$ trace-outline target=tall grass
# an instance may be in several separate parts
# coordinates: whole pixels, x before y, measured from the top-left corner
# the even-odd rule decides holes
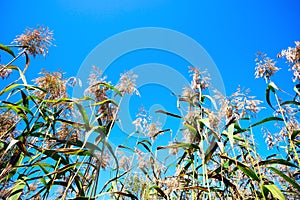
[[[135,83],[136,76],[130,72],[121,74],[119,83],[114,87],[95,66],[90,74],[89,85],[83,97],[78,99],[70,98],[67,92],[68,88],[80,83],[75,77],[65,78],[63,72],[52,72],[42,71],[39,77],[29,84],[25,74],[30,64],[30,56],[46,55],[53,39],[53,34],[48,28],[40,27],[36,29],[29,29],[15,39],[15,45],[0,45],[1,51],[8,63],[0,65],[0,77],[9,80],[12,73],[19,74],[18,78],[1,89],[0,116],[0,197],[4,199],[95,199],[108,196],[113,199],[296,199],[300,197],[299,171],[299,137],[300,129],[298,120],[300,85],[295,83],[293,98],[283,102],[279,97],[286,94],[272,80],[273,74],[280,70],[275,61],[260,52],[256,60],[255,77],[266,79],[266,102],[275,115],[260,119],[255,117],[262,108],[262,102],[240,88],[228,98],[216,90],[214,95],[209,95],[207,89],[211,87],[209,75],[205,72],[191,66],[190,70],[192,77],[191,85],[183,90],[182,94],[178,94],[178,109],[180,114],[171,113],[165,110],[157,110],[159,114],[174,118],[183,126],[182,137],[174,139],[171,129],[164,129],[142,117],[137,118],[133,123],[137,128],[135,134],[138,138],[134,146],[119,144],[115,152],[108,139],[114,125],[118,118],[119,106],[125,94],[138,94]],[[295,82],[300,80],[300,44],[296,41],[296,46],[280,52],[278,58],[285,58],[293,71],[293,78]],[[256,135],[264,135],[269,148],[277,147],[284,150],[272,155],[259,155],[257,148]],[[171,134],[169,145],[159,147],[156,140],[164,134]],[[104,183],[101,177],[103,170],[110,171],[110,179]],[[159,156],[161,151],[169,151],[168,163]],[[277,133],[272,133],[273,129],[267,129],[273,122],[281,130]],[[15,60],[25,59],[25,66],[14,66]],[[87,139],[90,134],[97,134],[94,142]]]

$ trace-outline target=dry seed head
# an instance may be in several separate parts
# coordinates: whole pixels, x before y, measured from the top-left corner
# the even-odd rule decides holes
[[[295,41],[295,45],[296,45],[294,48],[290,47],[287,48],[289,49],[282,50],[281,53],[278,54],[278,57],[285,57],[290,64],[291,68],[289,70],[293,71],[293,81],[295,82],[296,80],[300,81],[300,43],[299,41]]]
[[[124,155],[125,156],[122,156],[119,162],[120,168],[126,170],[126,171],[130,169],[131,163],[131,159],[128,157]]]
[[[3,80],[9,77],[12,72],[12,69],[5,68],[3,64],[2,66],[0,63],[0,76],[2,79]]]
[[[239,119],[250,115],[255,116],[263,107],[258,106],[262,103],[262,101],[253,99],[256,97],[252,96],[248,96],[249,90],[247,90],[244,92],[239,88],[237,88],[237,91],[230,96],[229,97],[225,97],[218,93],[215,97],[219,102],[220,106],[221,104],[220,113],[221,111],[226,118],[228,122],[232,117],[234,117]]]
[[[149,128],[148,135],[149,137],[153,137],[158,130],[155,124],[154,123],[150,123]]]
[[[203,90],[207,89],[210,85],[210,83],[209,81],[211,80],[210,76],[207,71],[207,70],[202,71],[201,72],[199,68],[189,67],[193,77],[192,79],[191,86],[192,89],[197,91],[199,90]]]
[[[4,140],[11,135],[9,134],[12,133],[13,133],[15,129],[16,123],[18,119],[18,116],[14,114],[14,113],[10,111],[4,112],[1,111],[0,114],[0,137],[1,141],[2,139]]]
[[[106,169],[110,166],[110,163],[111,159],[109,153],[106,152],[102,153],[98,152],[94,155],[96,156],[101,168],[105,170]]]
[[[66,81],[67,80],[63,79],[63,73],[61,72],[48,72],[44,70],[45,71],[40,72],[43,76],[37,78],[33,80],[38,87],[42,88],[48,92],[46,93],[37,89],[35,92],[37,96],[41,99],[44,99],[55,100],[67,97],[66,85]]]
[[[26,28],[25,33],[18,36],[14,39],[13,43],[17,44],[22,46],[22,48],[26,48],[27,52],[35,57],[37,55],[43,55],[45,58],[48,52],[48,48],[53,45],[52,42],[54,40],[53,35],[53,31],[50,31],[48,27],[39,26],[35,29],[31,28]]]
[[[131,94],[135,93],[136,95],[141,96],[136,88],[136,80],[138,76],[131,71],[130,71],[123,74],[121,74],[120,82],[121,83],[117,84],[116,88],[123,94],[128,93],[126,94]]]
[[[178,151],[179,153],[179,148],[170,148],[169,150],[169,154],[173,155],[177,155]],[[173,145],[176,143],[170,142],[169,141],[169,145]]]
[[[187,129],[185,129],[183,133],[183,137],[185,142],[188,143],[193,143],[197,140],[196,136]]]
[[[268,58],[266,54],[259,52],[258,52],[255,60],[256,64],[255,71],[255,78],[259,78],[263,77],[266,81],[270,80],[270,77],[276,73],[280,68],[279,68],[275,66],[276,62],[272,59]]]
[[[57,133],[56,133],[59,139],[63,140],[70,139],[68,140],[73,140],[79,137],[80,131],[78,128],[71,126],[70,126],[66,124],[62,124],[58,129]]]

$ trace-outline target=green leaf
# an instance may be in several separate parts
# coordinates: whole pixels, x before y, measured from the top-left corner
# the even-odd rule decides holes
[[[103,86],[104,86],[112,90],[117,94],[121,96],[122,96],[121,92],[116,88],[113,86],[107,83],[103,83],[105,82],[101,83],[98,85]]]
[[[1,44],[0,45],[0,49],[8,53],[14,57],[15,57],[14,53],[8,46]]]
[[[118,159],[115,154],[115,152],[111,146],[108,142],[107,142],[102,143],[106,146],[113,157],[114,158],[116,165],[118,171],[119,168],[119,164]]]
[[[261,165],[276,164],[279,164],[293,167],[298,168],[298,166],[294,165],[294,164],[287,161],[288,160],[280,159],[272,159],[270,160],[261,161],[258,163],[261,167]]]
[[[190,132],[197,138],[201,140],[201,138],[197,130],[195,130],[197,129],[193,127],[193,126],[186,122],[184,122],[184,126],[187,127]]]
[[[10,85],[4,88],[0,93],[0,95],[2,95],[8,91],[13,89],[19,86],[22,86],[24,84],[12,84],[14,85]]]
[[[166,194],[164,192],[159,186],[155,185],[149,188],[151,191],[151,189],[155,189],[160,195],[161,196],[165,198],[166,199],[168,199]]]
[[[283,121],[283,119],[278,117],[269,117],[267,118],[266,118],[254,124],[249,127],[250,128],[263,124],[267,122],[274,121]]]
[[[18,179],[12,189],[12,191],[9,197],[9,200],[13,200],[20,199],[20,197],[23,192],[24,188],[26,185],[25,181],[21,179]]]
[[[85,110],[81,104],[77,102],[75,102],[76,105],[82,117],[85,124],[86,130],[90,130],[90,126],[88,116]]]
[[[295,138],[299,135],[300,131],[300,130],[294,130],[291,136],[291,140],[295,140]]]
[[[85,150],[81,148],[80,149],[74,148],[60,148],[52,150],[47,150],[50,151],[57,152],[69,155],[87,156],[92,156],[92,154],[87,150]]]
[[[52,158],[54,160],[59,161],[59,160],[65,165],[69,164],[69,162],[63,157],[56,152],[52,150],[46,150],[41,148],[34,145],[33,144],[33,148],[34,148],[40,152],[46,155],[47,156],[49,157],[47,158]]]
[[[300,106],[300,102],[294,101],[286,101],[280,104],[281,106],[284,105],[291,104],[295,105]]]
[[[151,151],[149,147],[148,146],[148,145],[151,146],[151,143],[147,140],[141,140],[143,141],[140,141],[136,144],[141,144],[147,151],[151,153]]]
[[[234,134],[234,129],[235,123],[234,125],[233,123],[229,125],[228,130],[228,131],[225,130],[223,131],[225,135],[227,135],[228,138],[232,149],[235,147],[233,147],[234,143],[234,137],[233,132]]]
[[[206,126],[206,127],[210,129],[210,125],[209,118],[203,118],[198,121],[202,123]]]
[[[154,112],[156,113],[160,113],[164,114],[177,118],[182,118],[182,117],[176,114],[171,113],[163,110],[158,110]]]
[[[216,109],[217,109],[216,101],[210,96],[208,95],[202,95],[203,97],[208,98],[211,102],[215,110]]]
[[[119,145],[118,148],[126,149],[131,151],[134,152],[136,151],[134,149],[123,145]]]
[[[238,166],[237,166],[240,170],[244,172],[244,174],[245,174],[254,180],[259,181],[260,181],[260,180],[256,173],[249,167],[245,165],[238,164]]]
[[[29,102],[26,94],[21,90],[20,92],[21,92],[23,104],[27,109],[29,105]]]
[[[227,159],[233,162],[238,168],[239,169],[245,173],[243,174],[245,174],[249,177],[253,179],[253,180],[260,181],[259,177],[257,175],[254,170],[251,169],[251,168],[235,159],[229,158],[229,157],[224,155],[220,155],[221,158]]]
[[[204,163],[206,164],[211,158],[213,154],[217,149],[218,146],[217,143],[213,142],[215,143],[211,143],[208,149],[206,150],[205,155]]]
[[[275,110],[271,103],[270,98],[270,92],[271,90],[274,94],[275,92],[275,90],[277,87],[272,81],[268,86],[266,90],[266,100],[269,106],[274,110]]]
[[[280,176],[286,181],[290,184],[300,192],[300,185],[296,182],[297,181],[293,179],[284,174],[284,173],[273,167],[267,167],[270,169],[278,175]]]
[[[92,104],[90,105],[93,106],[99,106],[100,105],[112,103],[113,104],[116,106],[118,106],[118,105],[114,100],[110,99],[106,99],[106,100]]]
[[[189,143],[185,143],[181,142],[180,143],[176,143],[166,146],[159,146],[158,145],[157,150],[165,149],[174,148],[179,148],[194,149],[199,149],[199,147],[197,145]]]
[[[283,194],[277,186],[273,184],[269,184],[271,185],[264,185],[261,187],[265,188],[272,193],[273,197],[274,197],[280,200],[285,200],[285,196]]]
[[[300,84],[298,84],[294,86],[294,90],[299,97],[300,95]]]
[[[134,195],[130,193],[120,192],[112,192],[112,194],[118,194],[119,196],[123,196],[130,197],[132,199],[138,200],[138,198]]]
[[[153,138],[154,138],[160,134],[163,133],[170,131],[172,130],[170,129],[163,129],[165,130],[161,130],[155,133],[152,137]]]

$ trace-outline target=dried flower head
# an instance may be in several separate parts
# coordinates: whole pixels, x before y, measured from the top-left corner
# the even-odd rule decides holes
[[[179,148],[173,147],[175,148],[170,148],[169,150],[169,154],[176,155],[177,155],[178,151],[179,153]],[[177,143],[171,142],[169,142],[169,144],[170,146],[175,144]]]
[[[141,96],[136,88],[136,79],[138,76],[131,71],[130,71],[123,74],[121,74],[120,82],[116,87],[122,94],[126,93],[130,94],[134,93],[139,96]]]
[[[140,107],[139,110],[138,114],[135,116],[137,117],[132,123],[135,127],[136,133],[141,133],[141,134],[150,138],[155,141],[157,133],[160,129],[161,127],[161,125],[159,121],[152,122],[151,116],[149,114],[144,108],[145,107]]]
[[[16,123],[18,119],[17,115],[10,111],[0,111],[0,140],[4,140],[10,136],[10,133],[14,133],[13,132],[15,129]]]
[[[294,131],[299,130],[300,130],[300,124],[296,118],[291,118],[290,120],[289,118],[289,122],[288,120],[286,126],[283,126],[279,133],[282,137],[285,137],[289,135],[289,132],[291,135]]]
[[[58,99],[67,97],[66,85],[66,81],[63,77],[63,73],[61,72],[48,72],[44,70],[43,71],[39,73],[43,75],[43,76],[40,77],[33,80],[38,87],[42,88],[48,92],[46,94],[45,92],[38,90],[36,90],[36,95],[41,99],[57,100]]]
[[[179,101],[187,102],[191,104],[195,104],[197,103],[199,99],[199,95],[197,95],[197,93],[192,88],[188,87],[184,87],[180,98],[179,97]]]
[[[276,62],[268,57],[266,56],[268,55],[260,52],[258,52],[255,61],[256,65],[255,70],[255,78],[259,78],[263,77],[266,81],[266,83],[269,79],[270,81],[270,77],[277,72],[280,68],[279,68],[275,66]]]
[[[137,160],[138,158],[138,168],[143,169],[148,169],[149,165],[149,160],[148,162],[147,156],[146,154],[142,152],[138,152],[137,156],[138,154]]]
[[[101,168],[105,170],[106,169],[110,166],[110,162],[111,160],[110,155],[109,153],[105,151],[104,153],[100,152],[97,152],[95,155],[96,160],[97,158],[98,164],[99,164]]]
[[[208,117],[210,125],[210,129],[211,128],[215,130],[218,128],[219,128],[220,124],[221,124],[221,120],[218,112],[216,113],[207,108],[204,108],[204,110],[206,114]]]
[[[219,102],[220,107],[219,111],[221,116],[225,116],[227,122],[234,117],[238,119],[248,116],[255,116],[263,107],[258,106],[262,103],[262,101],[253,99],[255,98],[254,96],[250,96],[248,95],[250,91],[248,90],[247,89],[244,93],[241,89],[242,88],[237,88],[237,91],[232,94],[232,95],[228,97],[224,97],[221,93],[216,90],[214,92],[216,93],[215,97]]]
[[[199,90],[203,90],[207,89],[210,85],[209,81],[211,80],[210,76],[207,71],[207,70],[202,71],[201,72],[199,68],[189,67],[193,77],[191,84],[191,88],[197,91]]]
[[[125,170],[129,170],[129,169],[131,165],[132,160],[128,157],[124,155],[123,155],[120,160],[119,162],[120,168]]]
[[[171,193],[179,188],[180,188],[181,184],[180,182],[180,178],[178,177],[165,177],[165,180],[162,180],[163,182],[164,187],[165,185],[166,191],[164,191],[168,194],[172,194]]]
[[[184,142],[189,143],[193,143],[199,140],[197,139],[199,138],[196,138],[195,134],[192,133],[189,129],[185,129],[183,132],[183,136]]]
[[[48,46],[49,48],[52,44],[53,46],[52,41],[54,40],[53,35],[53,31],[50,31],[48,27],[39,26],[35,29],[31,28],[27,28],[24,34],[19,35],[16,39],[12,42],[22,46],[22,48],[26,48],[27,52],[35,57],[37,55],[41,55],[46,56],[48,52]]]
[[[58,128],[56,133],[59,139],[64,140],[68,139],[69,140],[73,140],[79,137],[80,130],[77,128],[76,127],[65,124],[63,124]]]
[[[106,86],[111,84],[105,80],[107,77],[102,75],[102,71],[95,66],[92,66],[93,70],[90,72],[88,81],[89,87],[84,91],[85,95],[88,95],[92,97],[98,102],[102,102],[109,99],[108,95],[109,95],[110,88]],[[97,110],[98,114],[106,115],[106,121],[113,120],[116,107],[112,105],[108,104],[102,104],[97,107]]]
[[[299,41],[295,41],[295,45],[296,45],[294,48],[290,47],[287,48],[289,49],[282,50],[281,53],[278,54],[278,57],[285,57],[287,60],[289,64],[290,62],[291,67],[292,68],[288,69],[293,71],[293,81],[295,82],[296,80],[300,81],[300,43]]]
[[[148,136],[152,138],[153,137],[154,137],[158,130],[158,129],[155,123],[150,123],[149,126]]]
[[[3,80],[9,77],[12,72],[12,69],[7,68],[0,64],[0,76]]]

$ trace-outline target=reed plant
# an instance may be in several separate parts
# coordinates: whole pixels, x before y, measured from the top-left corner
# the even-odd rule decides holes
[[[156,110],[158,114],[176,119],[181,126],[180,137],[173,137],[171,128],[163,128],[157,123],[151,121],[149,117],[141,112],[132,123],[137,130],[129,136],[137,138],[135,144],[130,146],[126,143],[118,144],[116,150],[111,143],[109,138],[115,124],[119,119],[119,108],[124,95],[139,94],[135,82],[138,77],[130,72],[121,74],[119,82],[115,85],[111,84],[97,67],[93,67],[89,77],[89,84],[81,98],[71,98],[68,93],[69,88],[81,83],[75,76],[67,78],[62,71],[54,72],[42,71],[39,76],[30,83],[26,78],[26,73],[29,69],[31,57],[46,56],[53,41],[53,32],[46,27],[40,26],[34,29],[27,29],[24,34],[18,35],[11,45],[0,44],[1,55],[8,61],[0,66],[0,77],[8,83],[0,89],[0,199],[96,199],[100,198],[123,199],[294,199],[300,198],[299,168],[300,126],[298,120],[300,88],[300,42],[295,42],[295,46],[279,52],[277,59],[284,59],[292,72],[295,85],[290,96],[272,81],[273,74],[281,72],[275,60],[260,52],[255,60],[255,77],[264,79],[266,83],[265,98],[267,108],[263,108],[263,102],[250,95],[250,91],[239,87],[231,96],[225,96],[211,86],[208,73],[195,67],[190,67],[191,85],[183,89],[182,94],[177,94],[177,105],[178,113],[172,113],[166,110]],[[258,150],[258,137],[264,137],[269,149],[273,149],[276,153],[261,155]],[[167,145],[157,145],[159,138],[166,134],[171,135]],[[273,115],[258,119],[260,109],[269,109]],[[110,177],[105,181],[102,175],[109,170]],[[162,159],[159,152],[168,152],[168,156]],[[97,134],[93,141],[88,138],[92,134]],[[24,66],[15,64],[24,60]],[[215,93],[210,94],[208,88]]]

